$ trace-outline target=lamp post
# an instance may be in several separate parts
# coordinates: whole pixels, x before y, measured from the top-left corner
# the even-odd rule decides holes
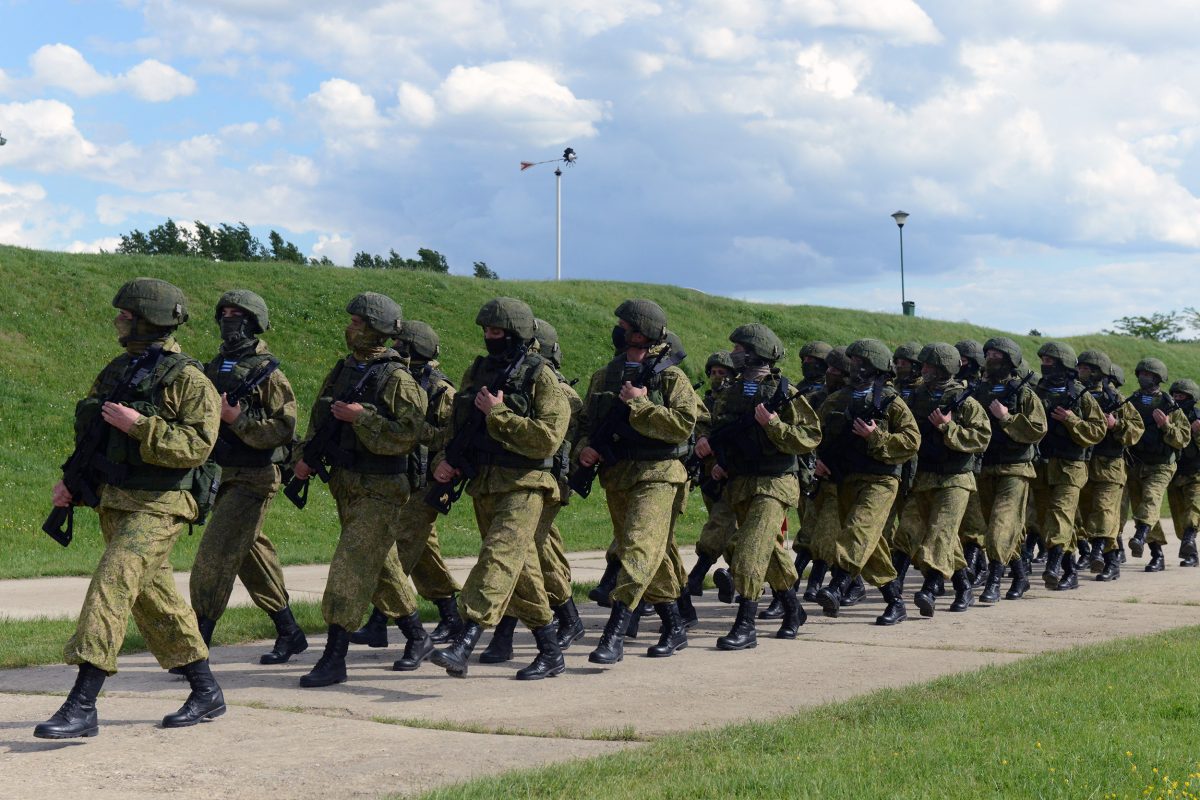
[[[915,302],[911,302],[906,299],[904,273],[903,234],[903,228],[907,219],[910,215],[903,211],[897,211],[891,215],[895,221],[899,229],[900,255],[900,269],[902,296],[902,313],[906,316],[915,316]]]
[[[561,280],[561,259],[562,227],[561,202],[561,185],[562,169],[560,165],[555,169],[556,183],[556,260],[555,277],[556,281]],[[530,162],[524,161],[520,162],[520,170],[523,171],[540,164],[551,163],[561,163],[571,167],[576,161],[577,155],[573,148],[568,147],[563,151],[563,155],[559,158],[538,162]]]

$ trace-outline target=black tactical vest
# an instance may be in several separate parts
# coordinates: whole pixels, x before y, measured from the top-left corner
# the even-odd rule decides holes
[[[1131,403],[1138,412],[1144,422],[1145,430],[1138,442],[1128,448],[1131,457],[1138,462],[1151,465],[1162,465],[1174,463],[1177,453],[1164,441],[1162,432],[1153,418],[1153,411],[1159,409],[1168,414],[1170,405],[1164,392],[1160,392],[1152,395],[1139,391],[1134,393]]]
[[[966,391],[965,387],[956,384],[944,390],[935,390],[923,384],[914,388],[908,403],[916,419],[921,435],[916,471],[942,475],[962,474],[973,471],[976,458],[973,454],[952,450],[945,445],[943,433],[930,422],[928,417],[935,409],[947,407]]]
[[[1092,448],[1092,456],[1113,459],[1122,457],[1125,449],[1118,436],[1118,429],[1120,420],[1118,417],[1118,427],[1108,430],[1104,438]],[[1088,390],[1099,405],[1104,413],[1115,413],[1116,408],[1121,404],[1124,398],[1111,386],[1099,385]]]
[[[779,476],[798,473],[798,460],[796,456],[779,450],[766,434],[762,426],[756,422],[730,441],[724,452],[725,466],[731,476]],[[769,376],[759,383],[751,396],[745,393],[746,382],[741,378],[735,378],[721,394],[720,415],[714,419],[713,434],[718,434],[721,428],[735,423],[748,414],[753,415],[755,407],[772,399],[780,383],[778,376]]]
[[[427,397],[426,423],[438,429],[442,428],[442,421],[438,418],[437,407],[442,396],[452,384],[447,376],[427,362],[414,369],[411,365],[409,371]],[[432,469],[432,461],[435,454],[426,444],[418,444],[407,457],[407,472],[411,487],[415,490],[426,487],[428,476]]]
[[[465,427],[472,414],[476,413],[474,398],[481,388],[488,386],[494,394],[498,389],[504,392],[504,405],[520,416],[528,418],[533,415],[533,385],[539,373],[548,362],[539,353],[526,353],[524,360],[503,386],[495,386],[508,363],[484,356],[477,356],[468,372],[464,389],[455,395],[453,409],[454,426],[457,430]],[[480,425],[471,446],[472,458],[477,466],[492,465],[504,467],[540,470],[551,470],[554,458],[535,459],[522,456],[505,448],[503,444],[491,437],[485,424]]]
[[[404,362],[394,353],[390,352],[369,362],[350,364],[344,359],[338,362],[325,395],[318,399],[314,423],[319,427],[330,414],[331,404],[367,377],[359,403],[373,405],[377,412],[386,419],[396,421],[396,416],[382,400],[382,392],[395,372],[404,369]],[[342,424],[337,445],[344,455],[346,462],[336,465],[357,472],[367,474],[403,474],[407,467],[407,455],[383,455],[372,452],[358,438],[351,424]]]
[[[984,466],[1016,464],[1032,462],[1036,454],[1036,445],[1018,442],[1009,437],[997,419],[989,413],[989,421],[991,425],[992,433],[988,446],[983,455],[982,462]],[[987,408],[993,400],[999,400],[1008,410],[1010,414],[1017,414],[1023,400],[1033,390],[1023,386],[1019,392],[1012,391],[1021,381],[1016,377],[1011,377],[1006,381],[1001,383],[985,380],[978,385],[974,393],[975,399]]]
[[[1200,471],[1200,443],[1194,434],[1187,446],[1178,453],[1177,474],[1192,475]],[[1184,410],[1189,425],[1198,418],[1197,410],[1194,404],[1189,408],[1181,406]]]
[[[1055,409],[1063,406],[1078,414],[1079,408],[1078,398],[1087,391],[1079,381],[1069,381],[1066,386],[1058,387],[1039,383],[1035,390],[1039,397],[1046,412],[1048,428],[1046,435],[1039,444],[1039,454],[1044,459],[1056,458],[1062,460],[1086,462],[1090,460],[1091,448],[1079,445],[1071,437],[1067,428],[1061,423],[1053,419],[1052,414]]]
[[[686,458],[689,446],[687,442],[674,444],[643,435],[630,426],[626,412],[623,423],[617,426],[611,446],[620,461],[658,461]],[[641,368],[640,364],[627,367],[622,353],[606,366],[601,388],[592,394],[588,402],[587,415],[590,427],[588,434],[589,440],[594,440],[596,429],[615,407],[619,410],[626,405],[620,400],[619,393],[625,381],[633,381]],[[647,399],[656,405],[665,406],[662,388],[662,374],[652,376],[646,381]]]
[[[218,441],[213,454],[215,460],[221,467],[263,467],[275,463],[282,463],[287,457],[287,448],[258,449],[248,445],[230,429],[229,424],[222,421],[219,431]],[[219,394],[232,392],[244,382],[246,378],[273,358],[269,353],[253,353],[233,364],[230,369],[222,371],[225,360],[220,354],[204,367],[205,374],[214,385]],[[256,390],[248,396],[242,413],[255,420],[263,420],[267,412],[262,405],[260,393]]]
[[[829,402],[833,403],[834,411],[823,420],[824,431],[819,449],[820,458],[831,470],[836,482],[850,474],[860,473],[901,477],[903,464],[887,464],[868,455],[867,440],[853,433],[854,419],[873,420],[885,434],[889,431],[886,409],[899,396],[892,386],[886,384],[877,398],[872,385],[864,389],[842,389],[830,396]]]

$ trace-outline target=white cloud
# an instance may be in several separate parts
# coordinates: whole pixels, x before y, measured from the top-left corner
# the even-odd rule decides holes
[[[804,49],[796,55],[795,63],[801,69],[803,85],[809,90],[830,95],[835,98],[844,99],[853,95],[858,87],[860,74],[865,68],[863,57],[837,58],[827,53],[823,45],[818,44]]]
[[[101,74],[74,48],[61,43],[41,46],[29,59],[32,72],[32,79],[36,84],[62,88],[82,97],[128,90],[140,99],[150,102],[165,102],[178,97],[192,94],[197,87],[194,80],[168,65],[153,59],[141,62],[122,75],[114,76]]]
[[[694,34],[694,49],[697,54],[708,59],[727,61],[737,61],[755,56],[760,50],[760,44],[756,37],[746,34],[740,34],[728,27],[706,27],[699,30]]]
[[[14,184],[0,179],[0,243],[28,247],[50,247],[70,234],[81,221],[81,214],[51,201],[44,187],[36,183]]]
[[[416,85],[406,82],[402,82],[397,92],[398,110],[401,117],[407,121],[419,127],[429,127],[435,122],[437,115],[437,108],[433,97]]]
[[[326,143],[333,151],[350,152],[360,148],[376,149],[382,142],[382,132],[388,123],[379,112],[375,100],[355,83],[339,78],[323,81],[318,90],[307,97],[304,102],[326,135]]]
[[[118,82],[122,85],[128,87],[133,94],[143,100],[150,102],[165,102],[178,97],[192,95],[196,89],[195,80],[181,73],[172,67],[151,58],[139,64],[127,72]]]
[[[930,18],[914,0],[783,0],[781,11],[783,16],[820,28],[835,27],[879,34],[898,44],[932,44],[942,41],[942,36]]]
[[[332,234],[320,234],[312,249],[312,256],[318,258],[327,257],[337,265],[348,266],[352,263],[355,250],[353,239],[345,238],[340,234],[334,233]]]
[[[71,253],[84,253],[115,252],[121,243],[121,239],[118,235],[111,237],[102,237],[96,240],[88,241],[75,240],[65,247],[65,251]]]

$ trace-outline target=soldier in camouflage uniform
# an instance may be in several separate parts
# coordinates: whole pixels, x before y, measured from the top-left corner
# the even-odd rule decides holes
[[[565,439],[555,455],[552,471],[559,484],[559,499],[545,503],[535,536],[535,544],[548,600],[557,621],[556,639],[560,650],[564,650],[584,635],[584,627],[572,596],[572,574],[561,533],[554,521],[568,500],[567,470],[571,446],[578,433],[579,416],[582,410],[582,401],[571,384],[561,372],[562,354],[556,329],[548,321],[536,319],[535,337],[539,352],[547,361],[570,408],[570,421]],[[517,621],[516,616],[506,613],[496,627],[491,641],[479,658],[480,663],[502,663],[512,659],[513,653],[513,638]]]
[[[794,639],[806,618],[793,586],[798,580],[793,563],[777,539],[788,510],[799,502],[798,456],[812,452],[820,442],[820,426],[815,413],[801,395],[790,393],[787,382],[773,365],[784,356],[784,345],[767,326],[756,323],[735,328],[729,339],[734,345],[732,357],[737,376],[718,396],[713,408],[711,433],[697,441],[696,452],[702,457],[716,457],[712,472],[715,480],[728,481],[721,494],[737,516],[738,532],[732,563],[732,587],[740,597],[737,618],[730,633],[717,639],[718,649],[741,650],[757,646],[755,619],[762,585],[765,578],[783,609],[783,622],[775,638]]]
[[[916,456],[920,443],[919,427],[908,408],[891,384],[891,353],[882,342],[868,338],[851,344],[846,352],[852,363],[849,387],[830,395],[818,412],[823,430],[816,475],[837,484],[840,530],[837,537],[830,584],[817,593],[816,598],[826,616],[836,617],[855,574],[881,589],[888,608],[875,620],[878,625],[893,625],[907,618],[902,593],[888,545],[883,536],[894,508],[902,464]]]
[[[1179,553],[1182,567],[1196,567],[1199,563],[1196,541],[1197,528],[1200,524],[1200,439],[1200,417],[1197,413],[1196,403],[1200,396],[1200,385],[1188,378],[1172,383],[1170,393],[1189,423],[1191,431],[1191,439],[1186,447],[1179,452],[1176,472],[1168,488],[1168,502],[1176,531],[1182,531]]]
[[[1108,355],[1095,349],[1080,353],[1078,361],[1079,378],[1103,411],[1107,430],[1104,438],[1093,447],[1088,469],[1088,479],[1081,493],[1079,505],[1082,521],[1082,536],[1090,540],[1088,566],[1100,582],[1119,579],[1120,569],[1117,539],[1122,494],[1126,481],[1125,448],[1139,440],[1144,430],[1140,415],[1111,384],[1112,363]],[[1079,543],[1080,569],[1084,564],[1082,539]]]
[[[696,544],[697,559],[687,578],[687,591],[693,596],[702,596],[704,579],[716,561],[729,552],[737,532],[736,516],[723,495],[715,499],[703,491],[702,498],[709,516]],[[709,385],[702,399],[703,405],[696,426],[696,434],[698,438],[707,434],[711,428],[711,413],[717,397],[733,377],[734,371],[733,363],[728,352],[721,351],[711,354],[706,362],[705,370]],[[711,465],[703,464],[701,468],[701,486],[705,485],[711,474]]]
[[[1164,496],[1175,472],[1176,453],[1191,442],[1191,427],[1184,412],[1176,406],[1172,398],[1161,390],[1160,385],[1169,381],[1166,365],[1157,358],[1143,358],[1134,369],[1140,386],[1132,396],[1131,403],[1142,418],[1145,430],[1141,438],[1128,449],[1129,461],[1128,484],[1135,526],[1129,545],[1133,556],[1142,556],[1148,538],[1151,557],[1145,572],[1158,572],[1165,569],[1165,560],[1162,549],[1166,539],[1161,527],[1157,526]],[[1176,535],[1182,538],[1183,532],[1178,530]]]
[[[922,380],[906,401],[918,424],[921,435],[914,486],[904,508],[893,556],[901,586],[910,560],[922,572],[925,582],[914,598],[922,616],[933,616],[935,608],[935,585],[951,577],[956,596],[949,610],[962,613],[973,604],[972,583],[962,551],[959,529],[971,495],[975,493],[974,461],[986,448],[992,434],[986,412],[956,377],[959,367],[959,353],[946,342],[927,345],[918,355]]]
[[[386,345],[400,331],[401,307],[386,295],[368,292],[356,296],[345,308],[351,319],[344,336],[350,353],[333,367],[321,386],[312,410],[306,439],[299,444],[294,476],[301,480],[310,480],[322,458],[331,462],[329,487],[337,506],[342,531],[331,561],[321,609],[328,628],[326,648],[312,671],[299,680],[304,688],[345,682],[349,629],[359,624],[376,589],[381,569],[403,532],[398,515],[409,498],[408,457],[416,446],[425,424],[427,398],[397,352]],[[409,642],[397,669],[415,669],[434,649],[417,613],[415,595],[404,581],[404,595],[389,613],[399,619],[399,627]],[[326,424],[335,425],[334,452],[313,453],[311,443],[316,433]]]
[[[350,643],[384,648],[388,645],[387,626],[395,611],[404,607],[404,599],[411,591],[407,584],[409,576],[419,595],[431,601],[438,608],[440,621],[429,637],[434,644],[445,643],[462,624],[457,609],[456,594],[460,589],[442,557],[436,526],[437,511],[425,502],[407,502],[399,512],[398,525],[401,531],[394,551],[389,551],[373,599],[374,607],[366,625],[350,634]],[[417,448],[409,455],[408,472],[412,495],[415,499],[425,487],[432,457],[443,445],[444,432],[449,424],[455,390],[448,378],[439,368],[440,341],[436,332],[425,322],[405,319],[393,347],[407,362],[408,368],[428,400],[425,422],[420,433]]]
[[[1078,575],[1074,557],[1075,545],[1075,518],[1081,491],[1087,480],[1091,448],[1103,439],[1108,430],[1102,410],[1094,398],[1076,378],[1077,356],[1072,348],[1061,342],[1047,342],[1037,351],[1042,363],[1042,377],[1035,388],[1046,412],[1048,429],[1039,446],[1040,457],[1033,492],[1040,530],[1048,548],[1046,565],[1042,577],[1048,589],[1066,590],[1078,588]]]
[[[584,469],[600,464],[599,479],[605,491],[621,566],[615,588],[610,592],[612,610],[598,646],[588,657],[592,663],[612,664],[622,660],[624,639],[634,619],[633,613],[643,598],[652,604],[664,623],[659,643],[647,651],[652,658],[669,656],[686,645],[686,632],[677,601],[681,588],[675,568],[667,554],[673,545],[672,529],[688,477],[681,459],[686,453],[702,405],[683,371],[665,361],[666,313],[650,300],[627,300],[614,311],[619,323],[613,329],[614,345],[620,352],[610,363],[593,374],[586,396],[575,456]],[[612,441],[592,443],[597,431],[611,416],[619,418]],[[598,449],[609,450],[617,463],[603,463]]]
[[[105,426],[101,452],[111,466],[87,477],[99,494],[98,510],[105,548],[88,589],[75,632],[64,648],[64,662],[79,666],[76,682],[58,712],[33,730],[37,738],[58,739],[95,736],[99,730],[95,700],[107,676],[117,673],[117,659],[131,612],[151,651],[163,668],[182,667],[192,690],[180,710],[163,718],[163,728],[184,727],[215,718],[226,712],[222,693],[208,666],[208,650],[197,628],[195,615],[176,590],[168,557],[178,536],[202,514],[197,498],[208,504],[216,472],[205,467],[217,438],[220,421],[219,397],[198,362],[181,353],[172,332],[188,318],[185,296],[177,287],[158,279],[138,278],[123,285],[113,300],[118,341],[126,350],[103,370],[76,409],[76,435],[81,436],[94,424]],[[54,506],[67,509],[82,501],[60,480],[53,489]],[[134,384],[120,404],[105,400],[114,389],[125,383]]]
[[[562,502],[560,483],[553,467],[568,432],[571,417],[569,404],[553,366],[535,350],[536,321],[528,305],[514,298],[497,298],[486,303],[476,316],[488,355],[477,357],[465,374],[455,404],[449,439],[451,446],[461,430],[472,437],[460,463],[451,463],[451,447],[440,456],[433,475],[438,484],[448,484],[474,472],[466,486],[483,540],[480,555],[464,585],[458,602],[465,625],[432,659],[454,677],[466,677],[469,658],[484,629],[496,626],[507,612],[532,629],[539,653],[533,662],[515,675],[518,680],[536,680],[561,674],[565,667],[536,544],[545,508]]]
[[[892,359],[895,376],[893,383],[900,397],[907,403],[913,392],[920,384],[922,380],[922,372],[919,356],[923,348],[920,342],[910,341],[901,345],[894,350]]]
[[[262,530],[267,511],[281,484],[280,464],[287,460],[296,429],[296,402],[292,387],[259,335],[270,328],[266,301],[248,289],[226,292],[217,303],[215,318],[223,338],[219,354],[205,366],[206,375],[222,395],[220,432],[213,456],[222,469],[221,485],[198,549],[189,582],[191,600],[201,634],[208,645],[216,624],[226,609],[236,579],[240,578],[256,605],[268,614],[276,626],[277,636],[273,650],[259,657],[262,664],[280,664],[307,649],[307,639],[292,615],[281,565],[273,544]],[[230,404],[228,395],[254,381],[260,381],[245,396]]]
[[[959,534],[969,574],[975,588],[985,584],[987,571],[987,558],[984,550],[986,525],[981,508],[979,491],[971,492],[960,527]],[[965,385],[967,393],[974,395],[982,379],[987,364],[983,348],[977,341],[967,339],[954,344],[960,356],[960,367],[956,378]],[[975,460],[975,470],[977,477],[982,465],[981,458]]]

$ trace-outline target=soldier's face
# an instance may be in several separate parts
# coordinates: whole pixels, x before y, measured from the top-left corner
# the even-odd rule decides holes
[[[1077,369],[1079,379],[1085,383],[1091,380],[1097,374],[1090,365],[1083,363],[1079,363]]]
[[[484,338],[493,340],[504,339],[507,334],[506,330],[503,328],[491,326],[484,326]]]
[[[244,317],[245,313],[243,309],[236,307],[226,306],[221,308],[221,315],[223,318],[238,317]]]

